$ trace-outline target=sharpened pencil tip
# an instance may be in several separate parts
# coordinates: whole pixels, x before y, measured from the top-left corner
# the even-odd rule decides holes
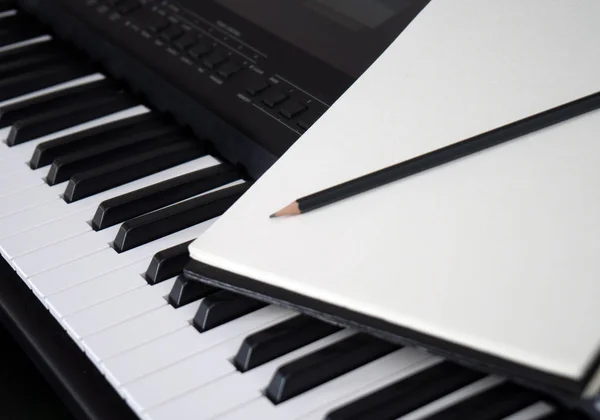
[[[293,202],[276,212],[270,215],[270,218],[274,218],[282,216],[289,216],[298,215],[301,213],[297,202]]]

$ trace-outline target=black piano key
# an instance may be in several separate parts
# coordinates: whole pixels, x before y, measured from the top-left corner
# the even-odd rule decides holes
[[[129,132],[117,135],[113,138],[102,143],[68,155],[55,159],[50,168],[47,175],[47,184],[54,185],[66,181],[72,176],[80,172],[105,165],[127,157],[134,156],[151,149],[166,146],[173,143],[173,138],[181,128],[174,126],[162,126],[136,133]]]
[[[46,31],[35,21],[22,18],[19,14],[12,16],[3,18],[0,28],[0,47],[3,47],[12,44],[24,41],[46,34]]]
[[[96,230],[104,229],[127,220],[208,191],[239,179],[239,175],[232,166],[221,164],[213,167],[200,170],[158,183],[136,191],[104,201],[99,206],[92,220],[92,227]]]
[[[51,112],[58,108],[80,103],[87,100],[91,99],[95,96],[103,96],[105,93],[115,89],[116,85],[114,82],[107,80],[102,80],[94,82],[88,83],[26,100],[0,107],[0,128],[6,127],[20,120],[26,119],[37,116],[44,113]]]
[[[42,66],[41,68],[1,80],[0,81],[0,101],[2,101],[17,97],[85,76],[93,73],[93,69],[91,66],[65,62],[67,63],[55,64],[48,66]]]
[[[149,284],[156,284],[173,277],[182,272],[184,267],[190,259],[188,248],[192,241],[187,241],[187,242],[168,248],[159,252],[154,255],[145,274],[145,278]]]
[[[253,334],[245,338],[241,346],[234,359],[234,364],[239,371],[244,372],[254,368],[334,333],[340,330],[341,328],[318,320],[308,316],[300,315]]]
[[[32,54],[24,54],[20,56],[16,56],[11,59],[4,59],[0,58],[0,80],[28,71],[35,70],[35,68],[53,63],[66,58],[65,54],[50,51],[48,52],[44,52]]]
[[[16,3],[13,1],[15,0],[0,0],[0,13],[8,11],[16,8]]]
[[[430,416],[425,418],[429,420],[461,420],[465,419],[476,420],[500,420],[525,408],[544,399],[541,394],[512,383],[506,382],[464,400]]]
[[[140,104],[128,95],[106,95],[104,96],[61,107],[44,113],[15,122],[12,127],[7,138],[7,145],[12,146],[19,144],[74,126],[130,108]]]
[[[356,400],[331,412],[326,416],[326,420],[357,420],[367,417],[372,420],[396,419],[481,379],[487,376],[480,372],[462,367],[450,362],[443,362],[403,379]]]
[[[242,296],[226,291],[219,291],[203,299],[193,320],[193,324],[196,329],[201,332],[205,332],[209,330],[262,308],[267,305],[263,302]]]
[[[120,253],[192,226],[212,219],[223,214],[249,187],[249,183],[244,183],[199,196],[162,209],[127,221],[122,224],[113,243],[113,248]]]
[[[220,290],[213,287],[187,278],[182,274],[177,277],[177,278],[168,296],[168,301],[173,307],[178,308],[218,292]]]
[[[279,404],[331,380],[384,356],[400,348],[399,346],[378,339],[368,335],[360,333],[328,346],[320,350],[284,365],[279,368],[268,385],[266,395],[274,404]]]
[[[139,115],[123,119],[57,138],[38,144],[33,153],[30,163],[31,169],[37,169],[50,164],[57,158],[63,156],[101,144],[117,136],[123,136],[132,135],[140,131],[163,125],[161,118],[152,112]]]
[[[63,196],[64,200],[68,203],[76,201],[81,199],[149,175],[200,157],[206,154],[204,147],[196,140],[188,140],[186,141],[177,141],[172,145],[148,151],[137,156],[127,158],[87,171],[76,174],[69,181]]]

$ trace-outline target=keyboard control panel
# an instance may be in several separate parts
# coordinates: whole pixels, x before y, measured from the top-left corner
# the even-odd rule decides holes
[[[131,31],[132,35],[144,40],[155,47],[158,56],[179,66],[185,66],[197,72],[197,83],[211,83],[218,86],[226,85],[230,88],[222,95],[232,95],[232,99],[245,103],[252,107],[258,118],[269,118],[298,136],[308,129],[327,109],[330,104],[310,93],[281,75],[267,70],[268,56],[257,48],[248,44],[231,32],[236,30],[212,23],[201,16],[174,3],[148,0],[88,0],[87,5],[111,22],[118,22]]]

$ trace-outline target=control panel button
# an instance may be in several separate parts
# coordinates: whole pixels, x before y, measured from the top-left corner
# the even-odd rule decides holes
[[[307,108],[307,106],[301,103],[296,101],[292,101],[284,105],[280,110],[280,114],[289,119],[291,119],[304,112]]]
[[[266,94],[265,98],[261,101],[269,107],[272,108],[281,103],[285,101],[288,97],[288,95],[280,91],[276,90],[272,90]]]
[[[125,15],[130,13],[140,8],[140,5],[137,0],[126,0],[118,5],[117,7],[117,11],[122,14]]]
[[[307,130],[318,120],[319,116],[313,113],[307,113],[301,117],[297,123],[298,126],[304,130]]]
[[[221,77],[225,78],[229,78],[242,69],[242,65],[239,63],[235,61],[227,61],[218,69],[218,73]]]
[[[211,44],[207,42],[201,42],[201,43],[189,49],[189,53],[193,58],[198,59],[199,59],[212,51],[212,47],[213,48]]]
[[[219,65],[227,60],[227,57],[222,53],[218,51],[215,51],[203,60],[203,64],[210,69],[212,69]]]
[[[153,14],[146,17],[145,21],[148,25],[149,29],[154,32],[159,32],[167,28],[171,24],[164,16]]]
[[[196,43],[198,38],[197,38],[196,34],[189,32],[187,32],[173,43],[178,50],[183,51],[185,51]]]
[[[161,34],[161,38],[165,40],[166,41],[172,41],[178,38],[183,35],[183,29],[177,26],[170,26],[170,27],[164,30]]]
[[[255,96],[259,94],[271,86],[265,81],[260,81],[256,83],[247,87],[246,90],[251,96]]]

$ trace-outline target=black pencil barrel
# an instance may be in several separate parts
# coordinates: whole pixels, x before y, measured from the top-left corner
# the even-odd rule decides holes
[[[593,94],[492,130],[427,153],[366,175],[304,197],[297,201],[301,212],[307,212],[386,184],[470,155],[530,133],[534,132],[594,110],[600,108],[600,92]]]

